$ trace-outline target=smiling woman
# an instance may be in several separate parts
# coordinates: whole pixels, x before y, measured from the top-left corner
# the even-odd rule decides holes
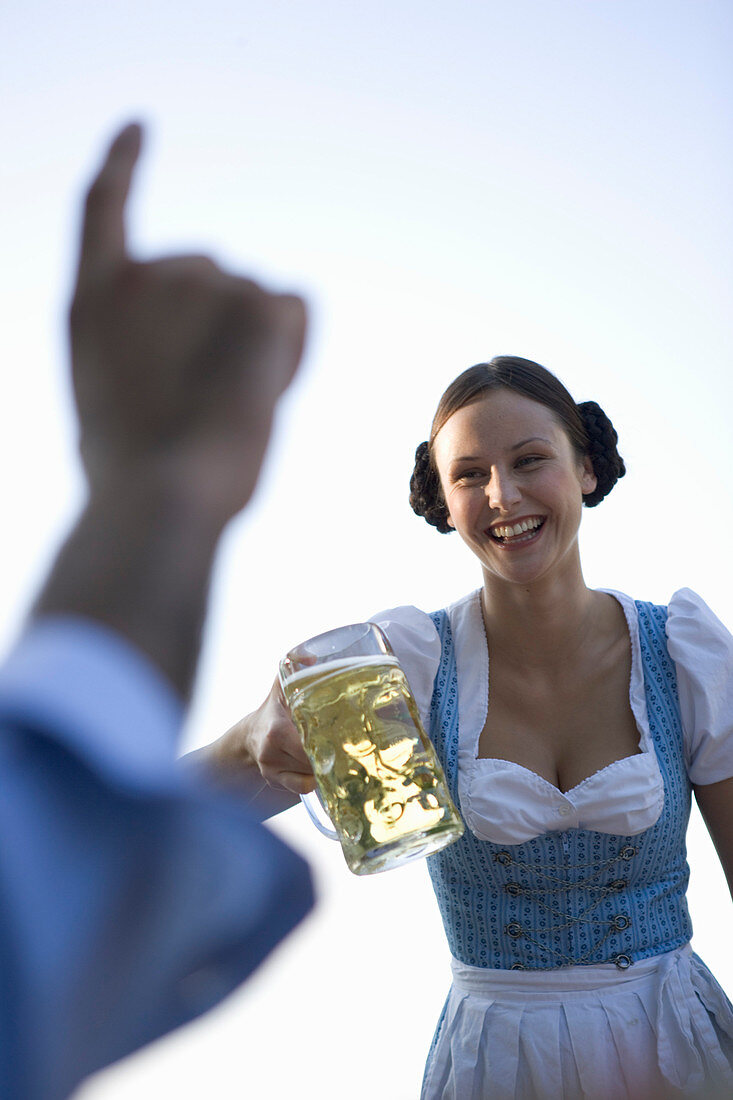
[[[700,960],[690,953],[684,841],[693,781],[706,808],[705,787],[733,774],[733,744],[728,724],[715,731],[709,771],[701,767],[706,737],[689,674],[713,638],[723,653],[721,668],[707,667],[711,684],[722,670],[731,694],[733,641],[698,598],[687,592],[675,594],[668,609],[636,602],[620,593],[588,590],[583,579],[578,541],[582,504],[597,505],[625,472],[614,427],[593,401],[578,406],[555,376],[530,361],[505,356],[469,369],[452,382],[438,406],[429,441],[417,448],[410,498],[413,509],[444,533],[455,529],[483,567],[483,587],[430,618],[408,607],[387,614],[394,645],[415,689],[469,828],[463,840],[429,863],[453,958],[454,981],[429,1057],[422,1097],[576,1097],[709,1096],[726,1095],[732,1083],[733,1017],[728,1001]],[[672,972],[685,990],[685,1006],[672,1035],[665,1021]],[[717,802],[711,829],[727,868],[729,825]],[[424,618],[432,622],[436,643],[426,652]],[[641,1009],[646,1025],[630,1030]],[[624,972],[633,964],[633,984]]]
[[[733,801],[723,796],[733,780],[733,639],[696,594],[681,589],[662,607],[607,590],[591,590],[583,580],[578,539],[583,504],[598,504],[625,471],[614,428],[596,404],[577,405],[556,378],[536,363],[504,357],[463,372],[442,398],[429,439],[417,449],[410,503],[440,532],[455,529],[482,566],[481,588],[431,616],[409,605],[375,615],[411,683],[417,706],[468,828],[460,840],[426,859],[452,956],[453,982],[428,1056],[422,1100],[637,1100],[651,1096],[724,1097],[733,1089],[733,1008],[690,944],[686,839],[693,787],[726,871],[733,869]],[[310,769],[276,683],[264,704],[219,740],[214,754],[220,769],[257,768],[273,787],[298,792]]]
[[[411,483],[411,507],[441,532],[457,531],[482,568],[482,587],[431,616],[409,605],[375,615],[400,661],[467,827],[462,838],[427,860],[452,957],[453,981],[427,1060],[422,1100],[641,1100],[651,1096],[723,1097],[733,1090],[733,1008],[703,962],[691,951],[685,842],[693,786],[726,871],[733,874],[733,814],[727,788],[733,784],[733,639],[700,598],[684,588],[663,607],[585,585],[577,539],[584,505],[598,505],[625,472],[614,427],[596,403],[577,405],[556,377],[532,361],[503,357],[468,369],[448,388],[438,407],[429,440],[418,447]],[[233,768],[244,759],[273,785],[297,792],[309,767],[276,685],[265,703],[217,744],[218,765]],[[293,759],[302,759],[294,780]]]

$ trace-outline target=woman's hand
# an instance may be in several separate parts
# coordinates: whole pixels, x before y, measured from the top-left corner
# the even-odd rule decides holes
[[[236,780],[237,775],[250,776],[256,768],[272,792],[288,792],[289,797],[311,792],[315,787],[315,780],[298,732],[292,721],[277,677],[268,696],[258,709],[240,720],[207,750],[208,761],[224,778]],[[278,799],[278,810],[297,803],[297,796]]]

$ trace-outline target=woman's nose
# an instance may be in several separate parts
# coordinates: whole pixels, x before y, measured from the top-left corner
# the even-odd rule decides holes
[[[502,511],[508,511],[519,503],[521,496],[518,484],[509,472],[493,469],[488,484],[488,499],[491,507]]]

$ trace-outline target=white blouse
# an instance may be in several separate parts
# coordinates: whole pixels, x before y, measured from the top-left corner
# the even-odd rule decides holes
[[[511,761],[478,757],[478,742],[487,717],[489,684],[489,655],[481,611],[480,588],[447,608],[455,645],[459,691],[459,796],[461,812],[468,826],[478,838],[500,844],[519,844],[547,832],[579,828],[630,836],[651,827],[660,815],[664,797],[663,784],[649,726],[641,661],[637,609],[631,597],[605,589],[620,602],[628,622],[631,650],[630,704],[639,732],[640,753],[613,762],[565,792],[527,768]],[[694,784],[708,784],[733,776],[733,637],[698,595],[684,588],[670,599],[666,632],[669,653],[676,666],[688,774]],[[406,674],[425,726],[441,655],[439,637],[429,616],[411,605],[379,613],[372,620],[384,630]]]

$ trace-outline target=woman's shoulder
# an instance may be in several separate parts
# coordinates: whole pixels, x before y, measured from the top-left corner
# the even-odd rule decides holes
[[[406,675],[424,718],[432,695],[434,678],[440,664],[442,649],[440,632],[432,615],[412,605],[402,605],[379,612],[371,620],[383,630]],[[461,623],[472,603],[476,601],[477,592],[473,592],[441,610],[448,616],[453,633],[462,636],[463,630]]]
[[[681,588],[673,593],[667,604],[635,599],[627,594],[611,589],[602,590],[617,599],[622,605],[633,637],[638,635],[643,623],[656,620],[656,626],[666,637],[667,650],[679,669],[693,671],[702,682],[721,675],[733,675],[733,635],[699,594],[688,588]]]
[[[477,601],[480,590],[474,590],[457,600],[440,609],[431,612],[427,612],[413,605],[401,605],[383,610],[372,616],[370,620],[381,625],[385,623],[419,632],[424,632],[429,635],[435,632],[435,617],[445,614],[452,622],[460,618]]]
[[[688,773],[693,783],[702,785],[728,779],[733,773],[733,635],[698,594],[689,589],[681,589],[670,599],[666,630],[668,651],[676,666],[680,705],[688,749]]]
[[[430,637],[435,631],[430,615],[414,605],[399,605],[394,607],[381,610],[370,617],[370,621],[375,623],[387,633],[391,630],[406,632],[420,636]]]
[[[729,634],[728,630],[702,597],[690,588],[684,587],[675,591],[666,604],[653,600],[643,600],[611,588],[604,588],[600,590],[616,598],[621,604],[627,614],[637,617],[640,608],[657,609],[665,613],[667,622],[667,634],[693,630],[699,633],[709,630]]]
[[[729,674],[733,671],[733,635],[702,597],[690,589],[684,588],[674,593],[669,603],[666,628],[669,653],[677,663],[699,671],[708,670],[710,675],[718,675],[723,671]]]
[[[688,774],[694,784],[713,783],[733,775],[733,636],[700,595],[689,588],[681,588],[673,593],[667,605],[635,600],[627,595],[609,590],[622,604],[631,624],[638,624],[632,631],[632,643],[640,621],[651,611],[658,627],[663,627],[668,652],[675,665],[678,695],[683,728]]]
[[[407,678],[423,721],[426,720],[432,695],[434,677],[440,662],[441,652],[440,638],[429,615],[412,605],[402,605],[384,610],[371,617],[371,621],[376,623],[384,633]]]

